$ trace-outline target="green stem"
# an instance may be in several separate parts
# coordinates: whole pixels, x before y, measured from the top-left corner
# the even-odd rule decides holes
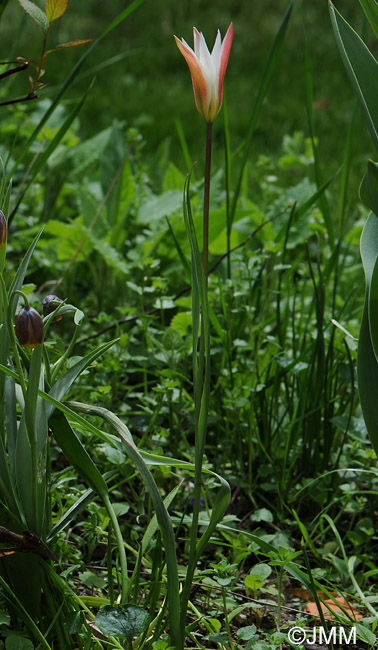
[[[211,167],[212,133],[212,123],[206,123],[206,148],[204,194],[203,221],[203,245],[202,258],[205,286],[205,294],[202,298],[201,313],[201,332],[198,356],[198,371],[195,375],[194,397],[195,405],[195,473],[193,495],[193,512],[190,539],[190,546],[186,578],[181,599],[181,633],[184,638],[187,611],[191,587],[197,562],[197,543],[202,483],[202,475],[203,455],[207,430],[208,406],[210,383],[209,322],[205,323],[205,313],[208,320],[208,310],[204,308],[204,301],[207,301],[208,285],[208,253],[209,231],[209,214]],[[192,354],[197,354],[195,349]]]
[[[121,605],[127,602],[131,586],[129,583],[127,569],[127,563],[125,549],[122,534],[119,527],[118,521],[108,495],[102,495],[104,505],[113,527],[115,537],[118,549],[121,571],[122,584],[121,589]]]
[[[205,169],[204,192],[203,223],[203,264],[206,286],[208,285],[208,246],[209,240],[208,236],[209,230],[209,214],[210,192],[211,164],[212,140],[212,123],[206,123],[206,148]]]

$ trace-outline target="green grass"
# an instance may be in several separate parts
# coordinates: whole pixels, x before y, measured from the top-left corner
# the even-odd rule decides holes
[[[287,633],[293,625],[312,627],[318,623],[304,612],[305,596],[316,602],[341,596],[363,613],[357,629],[359,648],[375,647],[376,519],[377,493],[376,455],[369,442],[359,402],[356,378],[357,340],[363,307],[363,275],[358,244],[368,210],[358,200],[358,185],[372,147],[359,112],[351,123],[354,101],[337,52],[326,7],[305,2],[295,6],[250,144],[245,139],[271,48],[287,7],[286,2],[257,4],[252,13],[244,2],[218,3],[215,26],[213,4],[144,3],[95,47],[47,123],[42,123],[53,98],[85,50],[52,54],[45,73],[52,85],[39,100],[4,108],[0,118],[1,154],[13,184],[0,187],[1,208],[12,217],[0,262],[2,273],[0,492],[0,524],[15,534],[30,529],[54,553],[54,560],[36,552],[0,558],[0,648],[100,649],[125,647],[158,650],[217,647],[226,650],[288,648]],[[194,107],[189,75],[172,39],[173,32],[190,42],[193,21],[210,40],[218,23],[223,31],[233,19],[236,37],[227,73],[228,177],[226,182],[223,115],[216,121],[210,204],[208,315],[195,232],[201,249],[204,129]],[[50,318],[43,348],[21,349],[12,336],[14,290],[22,288],[36,310],[47,293],[66,300],[60,321]],[[67,14],[56,26],[56,41],[99,36],[125,4],[89,3],[85,15],[70,2]],[[16,25],[13,45],[5,34],[3,60],[40,47],[36,31],[17,3],[7,5],[0,26]],[[208,396],[201,381],[201,353],[211,356]],[[183,212],[185,174],[190,161],[197,159],[189,191]],[[20,79],[8,78],[2,97],[21,92]],[[207,432],[199,415],[199,402],[210,398]],[[348,609],[332,618],[347,627],[354,624]],[[230,204],[235,208],[228,252],[227,226]],[[346,17],[357,26],[361,16],[353,6]],[[33,598],[24,594],[25,574],[32,585]],[[108,637],[106,641],[93,634],[94,621]],[[81,107],[95,68],[98,77]],[[205,323],[200,336],[200,300]],[[11,543],[0,536],[0,551]],[[107,68],[101,64],[122,55]],[[204,339],[209,315],[209,341]]]

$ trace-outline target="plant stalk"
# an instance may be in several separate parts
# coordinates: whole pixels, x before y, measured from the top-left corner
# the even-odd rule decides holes
[[[197,541],[201,500],[203,456],[207,430],[208,409],[210,385],[209,323],[205,324],[204,318],[208,318],[208,310],[204,308],[204,303],[207,299],[208,287],[208,254],[209,232],[209,216],[212,142],[212,123],[206,123],[206,132],[205,178],[204,187],[203,226],[203,242],[202,259],[205,287],[205,293],[202,297],[201,314],[201,332],[198,359],[198,372],[194,374],[195,430],[195,473],[193,495],[193,512],[190,539],[190,546],[186,578],[181,601],[181,632],[184,638],[185,632],[186,614],[189,600],[191,587],[197,562]],[[194,356],[197,350],[193,349]]]
[[[208,286],[208,254],[209,232],[209,215],[210,193],[211,162],[212,144],[212,123],[206,123],[206,146],[205,169],[204,192],[203,223],[203,264],[206,286]]]

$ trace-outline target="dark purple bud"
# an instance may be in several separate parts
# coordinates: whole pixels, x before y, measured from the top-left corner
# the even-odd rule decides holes
[[[44,317],[50,314],[58,307],[58,303],[63,302],[58,296],[51,294],[52,295],[47,295],[43,300],[42,304],[43,314]],[[58,315],[55,320],[58,321],[62,319],[62,316]]]
[[[21,346],[26,346],[30,348],[34,348],[38,345],[42,345],[43,341],[43,322],[39,313],[33,308],[27,307],[25,306],[19,313],[16,320],[15,329],[17,338]]]

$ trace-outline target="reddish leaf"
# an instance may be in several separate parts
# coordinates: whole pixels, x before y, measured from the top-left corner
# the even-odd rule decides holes
[[[92,42],[93,39],[76,39],[76,40],[65,43],[57,46],[51,49],[46,52],[46,55],[56,51],[59,50],[67,48],[73,47],[87,43]]]
[[[335,599],[340,605],[339,607],[333,600],[329,599],[325,600],[321,604],[321,608],[323,612],[325,619],[333,619],[333,614],[341,614],[345,615],[344,611],[348,614],[355,620],[359,620],[362,618],[362,614],[351,604],[347,602],[344,598],[340,596],[336,596]],[[305,611],[315,616],[319,617],[319,614],[317,606],[315,602],[308,602],[305,608]]]
[[[65,12],[67,8],[68,0],[46,0],[45,12],[47,17],[50,24],[59,19]]]

